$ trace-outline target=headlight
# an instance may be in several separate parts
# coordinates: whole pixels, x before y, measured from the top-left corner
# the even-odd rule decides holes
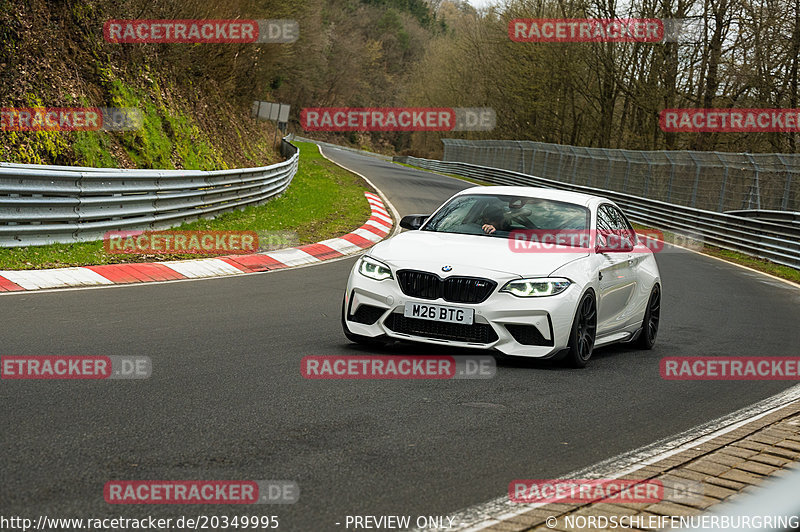
[[[358,269],[361,274],[369,278],[379,281],[392,278],[391,270],[387,265],[368,256],[362,256]]]
[[[561,293],[569,287],[571,283],[568,279],[562,278],[532,278],[528,279],[521,279],[508,282],[501,290],[501,292],[506,292],[519,297],[542,297],[556,295]]]

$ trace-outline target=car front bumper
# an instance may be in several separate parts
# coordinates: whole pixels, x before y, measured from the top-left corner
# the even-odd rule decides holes
[[[498,286],[483,303],[453,303],[440,299],[433,300],[411,297],[403,293],[395,278],[378,281],[365,277],[354,269],[348,281],[344,307],[346,325],[351,333],[367,337],[385,336],[396,339],[435,344],[494,350],[509,355],[542,358],[551,357],[568,346],[569,335],[580,295],[580,287],[574,284],[562,293],[555,296],[532,298],[524,298],[498,291],[508,280],[498,280]],[[456,324],[404,317],[405,303],[433,304],[462,309],[475,309],[473,325]]]

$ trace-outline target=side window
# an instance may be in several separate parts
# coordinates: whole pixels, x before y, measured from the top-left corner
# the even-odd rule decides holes
[[[597,228],[600,233],[604,233],[613,231],[614,227],[613,219],[611,215],[608,211],[609,206],[603,205],[599,207],[597,214]]]
[[[604,206],[612,220],[613,229],[621,231],[626,231],[628,232],[633,230],[620,210],[615,207],[608,205]]]
[[[635,232],[619,209],[611,205],[606,204],[598,207],[597,224],[598,233],[606,237],[606,243],[613,247],[622,246],[616,249],[621,251],[636,245],[636,241]]]

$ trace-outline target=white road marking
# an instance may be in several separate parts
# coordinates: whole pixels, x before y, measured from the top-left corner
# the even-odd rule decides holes
[[[386,233],[390,232],[391,228],[390,226],[388,227],[373,220],[368,220],[365,224],[365,225],[369,225],[374,227]]]
[[[319,243],[331,248],[345,255],[361,251],[364,249],[353,243],[342,238],[335,238],[319,242]]]
[[[373,212],[372,216],[384,221],[389,225],[393,224],[391,217],[373,211]]]
[[[90,269],[81,267],[73,267],[71,268],[61,268],[46,270],[0,271],[1,276],[28,290],[32,290],[79,285],[85,286],[114,284],[113,282]]]
[[[292,266],[314,262],[319,262],[319,259],[308,253],[299,249],[291,248],[287,249],[281,250],[264,254],[288,266]]]
[[[357,235],[362,237],[372,242],[377,242],[385,238],[385,236],[381,236],[367,230],[359,228],[351,232],[351,234]]]
[[[162,262],[161,264],[183,275],[188,278],[197,278],[232,275],[244,273],[242,271],[227,262],[214,258],[202,259],[179,261]]]

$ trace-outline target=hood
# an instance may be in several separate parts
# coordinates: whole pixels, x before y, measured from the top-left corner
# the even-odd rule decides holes
[[[514,242],[505,238],[477,235],[467,235],[421,231],[407,231],[378,244],[368,251],[369,255],[386,262],[398,268],[409,268],[435,272],[441,275],[443,265],[453,266],[452,275],[479,275],[481,270],[491,271],[513,276],[545,276],[568,263],[589,255],[589,250],[578,252],[573,249],[566,253],[553,251],[535,253],[514,251],[510,246]]]

